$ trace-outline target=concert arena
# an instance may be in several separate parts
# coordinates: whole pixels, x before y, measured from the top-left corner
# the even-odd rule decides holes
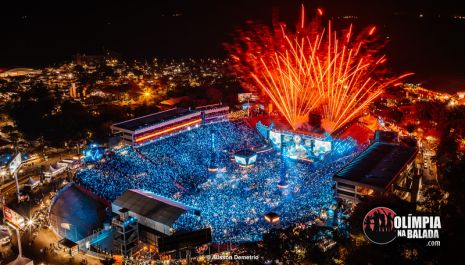
[[[166,234],[211,229],[213,242],[244,242],[261,240],[263,234],[274,227],[284,227],[301,222],[314,222],[335,205],[332,176],[357,154],[358,147],[353,139],[334,139],[327,135],[314,136],[279,129],[272,124],[267,125],[248,119],[228,120],[228,107],[213,105],[194,109],[174,109],[119,123],[112,126],[114,133],[119,136],[123,145],[94,162],[87,162],[87,166],[76,174],[76,184],[110,203],[118,200],[122,206],[121,197],[128,189],[157,199],[154,205],[159,205],[162,201],[170,210],[174,204],[180,209],[195,209],[194,211],[182,210],[170,218],[170,229]],[[270,221],[270,212],[276,217]]]

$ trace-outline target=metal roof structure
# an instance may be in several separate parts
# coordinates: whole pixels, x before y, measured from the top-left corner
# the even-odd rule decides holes
[[[73,241],[70,240],[66,238],[64,238],[59,241],[59,244],[68,248],[72,248],[77,246],[78,244]]]
[[[114,124],[113,126],[131,131],[135,131],[139,129],[144,128],[158,124],[190,114],[196,113],[197,111],[187,109],[179,108],[174,108],[172,109],[144,116]]]
[[[384,190],[402,171],[405,166],[414,159],[418,151],[418,148],[409,147],[391,143],[379,142],[375,142],[343,168],[339,172],[334,175],[333,179],[355,185],[365,186],[379,190]]]
[[[118,207],[125,208],[134,213],[165,225],[170,226],[184,213],[189,210],[194,209],[180,203],[144,190],[133,189],[129,189],[112,203],[118,206]]]

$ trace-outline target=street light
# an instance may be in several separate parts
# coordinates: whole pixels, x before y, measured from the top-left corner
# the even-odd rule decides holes
[[[2,185],[4,183],[4,179],[7,174],[7,171],[2,169],[1,171],[0,169],[0,175],[2,178]]]
[[[29,245],[31,245],[31,240],[32,234],[31,236],[32,232],[32,228],[35,223],[34,219],[32,218],[30,218],[26,223],[26,224],[29,229]]]

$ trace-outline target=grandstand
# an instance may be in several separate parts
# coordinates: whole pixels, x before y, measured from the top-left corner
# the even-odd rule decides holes
[[[139,144],[187,129],[190,126],[200,125],[201,121],[201,113],[187,109],[176,108],[140,117],[126,121],[114,124],[111,127],[112,133],[115,134],[120,135],[121,140],[126,144],[133,145]]]
[[[120,139],[124,145],[138,145],[164,137],[175,134],[200,125],[215,122],[227,120],[228,117],[229,107],[219,104],[215,104],[196,108],[195,110],[180,108],[175,108],[117,123],[111,126],[112,133],[119,136]]]
[[[202,114],[202,120],[203,120],[205,124],[214,122],[223,121],[228,119],[229,110],[229,106],[225,106],[221,104],[211,104],[213,105],[209,105],[198,107],[197,106],[196,110],[201,112]]]

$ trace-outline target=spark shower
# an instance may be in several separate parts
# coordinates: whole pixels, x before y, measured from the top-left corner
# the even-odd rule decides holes
[[[339,31],[333,29],[331,21],[323,28],[321,21],[323,10],[318,7],[315,18],[309,23],[306,22],[304,5],[302,7],[299,21],[295,27],[290,27],[283,23],[274,22],[272,27],[250,23],[250,29],[240,31],[236,43],[227,46],[232,58],[232,67],[240,78],[244,87],[252,91],[260,91],[267,95],[271,101],[295,131],[308,120],[309,114],[314,112],[319,114],[322,118],[322,126],[327,132],[332,133],[360,115],[367,106],[381,94],[386,87],[397,84],[399,80],[411,74],[406,74],[396,77],[387,77],[385,67],[386,57],[379,52],[382,45],[376,35],[376,26],[369,27],[355,35],[351,24],[347,29]]]

